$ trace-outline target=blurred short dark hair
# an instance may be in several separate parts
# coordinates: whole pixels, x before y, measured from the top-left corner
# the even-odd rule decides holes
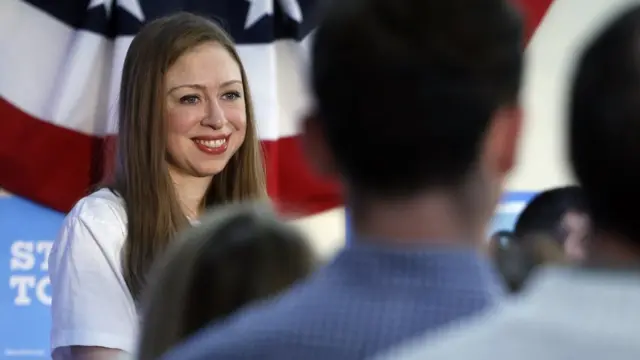
[[[588,213],[588,208],[585,199],[583,190],[578,186],[565,186],[544,191],[536,195],[527,205],[518,218],[514,227],[514,233],[517,238],[522,238],[531,234],[540,233],[555,237],[558,233],[565,215],[570,212],[583,213]],[[563,239],[556,237],[557,240],[562,241]]]
[[[476,166],[483,138],[497,109],[508,104],[515,104],[519,95],[523,62],[522,23],[519,15],[505,0],[334,0],[328,2],[315,35],[312,51],[312,83],[319,119],[342,174],[350,184],[365,190],[407,195],[434,186],[454,186],[462,182]]]
[[[579,61],[572,87],[569,109],[569,143],[570,161],[577,179],[583,188],[590,207],[594,226],[598,230],[603,230],[621,235],[630,240],[640,241],[640,222],[638,218],[637,205],[640,201],[640,6],[634,5],[613,19],[606,27],[586,48]]]

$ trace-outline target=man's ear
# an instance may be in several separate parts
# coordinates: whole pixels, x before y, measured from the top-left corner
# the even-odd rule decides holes
[[[484,155],[490,166],[499,176],[506,176],[512,169],[516,163],[523,120],[523,112],[520,107],[515,106],[511,107],[506,107],[498,110],[494,116],[491,127],[489,128],[486,140]]]
[[[302,118],[302,132],[300,136],[303,150],[307,160],[311,166],[319,175],[329,177],[336,175],[336,165],[332,154],[327,143],[324,130],[321,125],[318,115],[314,112],[310,112]]]

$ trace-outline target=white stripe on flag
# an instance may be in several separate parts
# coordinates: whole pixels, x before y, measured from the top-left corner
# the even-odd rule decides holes
[[[579,53],[590,39],[612,16],[633,3],[637,4],[639,0],[598,0],[594,1],[576,0],[554,0],[527,47],[527,67],[525,73],[525,85],[523,93],[523,103],[525,111],[525,127],[518,160],[519,165],[511,175],[508,184],[509,189],[525,190],[540,189],[565,185],[572,182],[573,176],[566,163],[565,119],[568,89]]]
[[[25,2],[17,0],[1,0],[0,5],[0,48],[2,52],[0,59],[0,94],[15,105],[30,114],[40,118],[50,119],[55,122],[51,117],[50,107],[52,94],[57,94],[58,85],[57,80],[58,71],[64,67],[67,52],[74,37],[74,32],[70,28],[43,12],[36,9]]]
[[[0,59],[0,95],[27,113],[44,121],[87,134],[99,135],[116,132],[117,97],[123,60],[133,37],[123,37],[116,39],[115,44],[99,35],[88,31],[75,31],[42,11],[20,0],[1,0],[0,5],[0,14],[11,14],[0,17],[0,47],[4,52]],[[297,120],[308,102],[305,80],[306,50],[309,40],[299,43],[287,40],[261,45],[239,45],[238,50],[245,66],[253,96],[260,137],[269,141],[297,134]]]

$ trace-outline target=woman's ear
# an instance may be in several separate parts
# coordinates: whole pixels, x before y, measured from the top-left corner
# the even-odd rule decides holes
[[[336,175],[336,164],[327,142],[324,130],[321,125],[321,121],[316,112],[311,111],[302,118],[302,125],[301,142],[303,150],[307,160],[312,166],[317,173],[323,176],[330,177]]]

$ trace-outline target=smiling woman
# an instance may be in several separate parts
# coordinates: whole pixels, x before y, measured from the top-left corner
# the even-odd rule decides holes
[[[59,238],[55,241],[49,262],[52,291],[52,326],[51,343],[54,359],[111,359],[133,351],[138,329],[138,299],[145,286],[147,273],[153,261],[162,254],[177,231],[196,221],[205,207],[232,202],[266,198],[266,189],[262,160],[245,71],[229,37],[216,23],[185,12],[150,22],[133,40],[125,60],[120,91],[118,151],[113,182],[79,201],[66,218]]]
[[[198,46],[182,56],[168,71],[166,77],[167,98],[166,115],[169,130],[167,148],[171,163],[170,170],[190,176],[205,177],[221,172],[243,142],[245,138],[247,123],[245,95],[240,68],[235,60],[223,46],[216,42],[209,42]],[[210,71],[212,64],[218,69],[215,73]]]
[[[165,79],[165,87],[167,91],[165,114],[168,129],[167,150],[169,158],[169,170],[173,179],[184,177],[208,179],[201,184],[206,187],[210,182],[210,177],[223,171],[228,162],[244,142],[247,129],[247,114],[244,87],[242,83],[242,74],[238,63],[219,42],[206,42],[190,50],[179,58],[167,72]],[[187,199],[183,199],[191,203],[186,205],[187,216],[196,216],[200,203]],[[213,63],[216,67],[216,71],[210,71]]]

